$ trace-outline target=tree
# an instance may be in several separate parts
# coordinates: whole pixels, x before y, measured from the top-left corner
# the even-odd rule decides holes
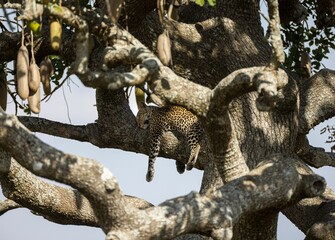
[[[324,179],[312,172],[308,165],[317,167],[333,165],[334,155],[309,145],[306,135],[313,126],[334,115],[334,71],[324,68],[311,77],[297,70],[296,55],[302,53],[291,46],[285,65],[279,20],[281,16],[287,44],[293,38],[289,28],[305,19],[301,16],[309,13],[298,0],[278,1],[268,0],[269,17],[268,42],[260,22],[260,2],[255,0],[231,0],[217,1],[215,8],[207,5],[201,7],[191,2],[173,1],[179,11],[179,21],[163,17],[159,19],[157,15],[162,9],[155,1],[143,1],[129,0],[124,3],[115,1],[96,1],[93,8],[82,2],[63,1],[62,5],[50,3],[44,4],[27,1],[25,5],[13,2],[0,3],[2,8],[20,10],[20,19],[28,23],[24,28],[34,30],[34,40],[26,34],[38,64],[48,55],[60,56],[52,59],[58,77],[53,78],[53,83],[60,85],[64,68],[70,74],[74,74],[88,87],[96,89],[97,121],[81,127],[29,116],[14,117],[1,110],[0,119],[1,168],[0,181],[4,194],[9,200],[1,203],[2,213],[19,205],[34,211],[51,221],[63,224],[74,224],[100,227],[106,234],[106,239],[231,239],[276,239],[277,214],[281,211],[306,234],[306,239],[334,239],[334,192],[327,187]],[[200,153],[196,167],[205,171],[200,191],[176,198],[155,206],[141,199],[124,195],[112,173],[97,161],[64,153],[42,142],[29,131],[39,132],[90,143],[102,148],[114,148],[148,154],[150,142],[148,130],[139,129],[128,103],[124,88],[136,85],[142,88],[145,81],[152,101],[158,104],[183,106],[197,115],[203,129]],[[189,155],[186,140],[177,133],[163,135],[160,155],[186,163]],[[3,23],[0,35],[0,61],[3,66],[15,59],[21,43],[21,32],[11,32]],[[317,27],[327,29],[334,26],[333,1],[306,1],[316,7]],[[168,31],[172,44],[173,64],[168,67],[154,53],[156,38],[164,31]],[[61,48],[50,47],[48,19],[61,21],[63,25]],[[73,188],[55,186],[35,176],[51,179],[68,185]],[[6,81],[11,97],[17,99],[16,90]],[[16,104],[30,112],[32,107]],[[314,68],[321,61],[320,57],[314,61]],[[31,23],[43,25],[35,30]],[[319,10],[327,2],[327,10]],[[314,39],[311,33],[309,41]]]

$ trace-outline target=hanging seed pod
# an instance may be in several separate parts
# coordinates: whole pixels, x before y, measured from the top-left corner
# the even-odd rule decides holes
[[[53,20],[50,24],[50,38],[51,46],[53,50],[58,51],[60,47],[61,41],[62,31],[62,27],[59,21],[57,20]]]
[[[29,70],[29,90],[34,93],[35,92],[36,92],[40,85],[40,74],[38,65],[34,62],[33,61],[30,65]]]
[[[29,95],[28,77],[29,71],[29,55],[28,50],[24,44],[24,28],[22,28],[22,31],[21,46],[18,51],[17,55],[16,66],[16,70],[17,90],[18,94],[21,98],[23,100],[27,99]]]
[[[53,74],[54,70],[50,59],[48,58],[50,57],[46,57],[45,59],[41,61],[40,66],[40,72],[41,80],[43,87],[43,88],[45,95],[50,95],[51,91],[50,76]]]
[[[6,111],[7,103],[7,89],[6,80],[6,76],[5,72],[0,72],[0,105],[3,110]]]
[[[32,30],[31,33],[31,51],[32,57],[31,62],[29,68],[29,75],[28,82],[30,93],[35,93],[40,86],[40,75],[39,68],[35,61],[33,47],[34,46],[33,35]]]
[[[28,104],[31,111],[36,114],[40,113],[40,87],[38,87],[36,91],[36,92],[30,94],[28,98]]]
[[[165,31],[163,33],[159,35],[157,42],[157,47],[158,57],[162,63],[166,66],[169,66],[172,62],[171,48],[171,44],[169,36],[167,30],[163,30]]]

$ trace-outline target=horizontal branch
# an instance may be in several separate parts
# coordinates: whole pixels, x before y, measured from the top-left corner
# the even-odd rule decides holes
[[[20,3],[13,3],[12,1],[10,2],[2,3],[0,4],[0,8],[5,8],[14,9],[21,10],[22,6],[22,4]]]
[[[264,162],[246,175],[228,183],[210,195],[202,196],[194,192],[182,197],[169,200],[156,207],[145,210],[145,213],[142,212],[135,213],[135,217],[139,219],[143,219],[145,214],[146,224],[140,223],[125,231],[119,230],[109,232],[107,239],[114,239],[113,237],[121,239],[129,238],[144,239],[154,238],[159,239],[170,239],[182,233],[201,233],[206,235],[210,235],[213,239],[231,239],[233,234],[232,230],[235,223],[237,223],[242,216],[255,213],[267,209],[278,210],[296,202],[302,198],[316,196],[322,194],[325,188],[325,182],[323,178],[313,174],[307,175],[301,175],[299,172],[299,161],[291,158],[287,158],[277,155]]]
[[[154,60],[148,59],[135,67],[129,72],[123,73],[125,72],[109,71],[105,72],[101,71],[92,71],[88,70],[81,72],[74,70],[76,69],[71,69],[71,72],[75,73],[85,86],[95,88],[102,88],[109,89],[113,90],[118,89],[125,87],[139,85],[144,82],[155,73],[158,69],[158,65]]]
[[[18,118],[23,125],[33,132],[38,132],[50,135],[79,141],[88,142],[100,148],[113,148],[145,154],[149,154],[150,139],[148,130],[144,130],[137,127],[135,120],[135,117],[131,111],[119,111],[114,107],[108,111],[111,113],[107,116],[100,115],[100,121],[103,122],[105,117],[108,125],[101,123],[92,123],[85,125],[74,125],[63,123],[41,118],[26,116],[19,116]],[[162,141],[168,143],[163,145],[159,156],[180,161],[186,163],[189,156],[189,151],[187,147],[187,141],[177,133],[168,132],[170,133],[163,135]],[[195,168],[203,169],[202,163],[206,162],[207,156],[206,148],[203,148],[200,153],[198,162]],[[127,105],[121,106],[124,109],[129,107],[128,103],[124,103]],[[123,121],[121,120],[132,118],[133,121]]]
[[[37,177],[18,164],[14,159],[10,159],[7,155],[1,154],[3,156],[0,160],[0,181],[4,194],[12,200],[8,199],[0,203],[0,215],[11,209],[21,207],[25,207],[37,213],[50,221],[61,224],[83,225],[88,226],[99,227],[99,225],[93,209],[86,197],[76,190],[71,189],[50,184]],[[127,196],[127,202],[137,208],[142,209],[152,206],[152,205],[138,198]]]
[[[19,116],[18,118],[22,124],[24,124],[30,131],[43,133],[55,136],[60,137],[76,140],[80,141],[85,142],[89,141],[89,137],[87,129],[87,126],[83,125],[75,126],[76,125],[67,124],[49,120],[47,119],[37,117],[23,116]]]

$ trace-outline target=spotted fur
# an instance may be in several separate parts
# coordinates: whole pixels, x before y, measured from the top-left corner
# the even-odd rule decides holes
[[[200,146],[199,141],[201,133],[201,128],[198,121],[198,118],[186,109],[178,106],[174,106],[162,108],[147,106],[148,107],[141,108],[137,114],[136,120],[137,118],[138,127],[145,129],[149,127],[150,131],[150,141],[151,139],[149,154],[148,169],[146,179],[149,183],[153,179],[154,173],[154,166],[155,160],[159,153],[161,140],[164,133],[168,131],[177,131],[185,135],[191,150],[190,156],[187,163],[187,170],[191,170],[195,164],[200,150]],[[176,165],[178,173],[183,173],[185,170],[185,164],[178,161],[176,161]]]

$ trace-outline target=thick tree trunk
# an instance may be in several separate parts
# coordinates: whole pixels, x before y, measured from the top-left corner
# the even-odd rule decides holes
[[[180,22],[166,22],[165,27],[169,29],[173,45],[173,59],[175,72],[181,76],[211,88],[215,87],[220,80],[237,69],[268,64],[271,55],[270,48],[264,36],[259,17],[259,1],[226,1],[218,1],[217,8],[206,9],[193,5],[187,7],[180,14]],[[281,153],[289,156],[293,155],[298,126],[296,102],[297,98],[293,99],[294,103],[292,108],[292,102],[283,102],[272,112],[260,112],[255,105],[256,93],[249,93],[233,101],[229,111],[234,127],[242,154],[249,167],[253,168],[263,159],[274,153]],[[278,215],[276,211],[270,210],[256,216],[246,216],[234,228],[234,239],[276,239],[276,228]],[[155,12],[151,13],[136,31],[134,35],[151,49],[155,47],[155,40],[162,30]],[[205,173],[201,192],[205,193],[214,186],[218,187],[223,184],[213,163],[205,166]],[[100,109],[100,103],[110,102],[111,106],[115,104],[105,99],[100,101],[98,96],[97,101],[100,122],[110,117],[104,117],[104,111]],[[294,95],[298,89],[292,81],[283,93],[288,96]],[[195,23],[195,19],[202,22]],[[216,131],[216,129],[209,129],[209,131]],[[193,22],[194,24],[183,24]],[[97,96],[101,95],[99,90]],[[213,161],[209,157],[208,161]]]
[[[194,25],[171,22],[167,22],[167,27],[170,31],[174,48],[173,54],[174,70],[180,75],[193,81],[212,88],[225,76],[235,70],[242,68],[261,65],[266,65],[271,54],[269,45],[264,37],[259,17],[259,1],[220,1],[215,9],[202,9],[197,6],[191,6],[181,12],[180,21],[187,23],[202,20]],[[297,130],[297,109],[286,102],[272,112],[259,112],[255,104],[256,94],[251,93],[234,100],[229,111],[236,131],[239,143],[243,156],[249,167],[253,168],[263,159],[273,153],[293,154]],[[273,209],[256,216],[246,216],[239,224],[234,227],[234,239],[276,239],[276,227],[278,215]],[[155,39],[161,31],[156,17],[151,15],[136,34],[139,39],[151,47]],[[214,186],[220,186],[222,182],[216,172],[214,165],[207,165],[205,169],[204,180],[201,191],[205,193],[208,189]],[[296,84],[291,83],[284,93],[288,95],[297,90]],[[285,107],[289,108],[283,114]],[[217,129],[208,129],[213,132]],[[155,33],[151,29],[156,29]]]

